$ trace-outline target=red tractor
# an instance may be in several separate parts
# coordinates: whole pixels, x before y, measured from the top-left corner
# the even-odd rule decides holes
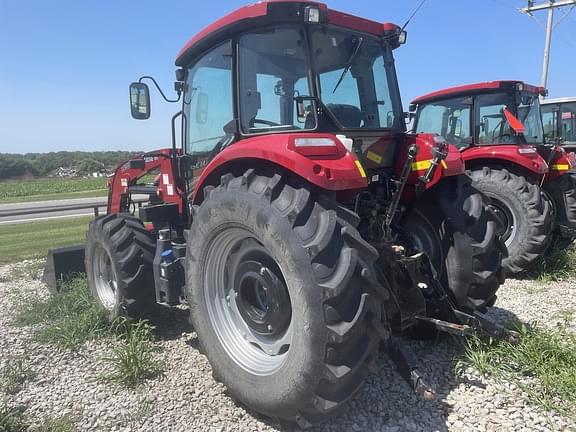
[[[541,101],[541,107],[544,126],[544,134],[547,141],[552,142],[558,142],[567,151],[576,152],[576,97],[565,97],[563,98],[547,98]]]
[[[576,178],[572,173],[576,165],[574,154],[568,153],[559,145],[545,143],[539,101],[539,96],[546,94],[544,88],[531,86],[519,81],[493,81],[449,88],[424,95],[412,101],[410,108],[414,122],[413,129],[416,133],[431,132],[439,134],[459,148],[474,186],[491,198],[491,204],[502,220],[505,227],[504,237],[509,254],[503,264],[509,275],[525,271],[548,250],[551,244],[556,248],[565,248],[576,238]]]
[[[465,334],[473,330],[514,340],[517,335],[490,321],[482,311],[493,303],[502,280],[501,260],[506,251],[498,234],[498,220],[465,174],[460,151],[433,134],[406,134],[392,51],[405,41],[406,33],[394,24],[376,22],[338,12],[321,3],[305,1],[265,1],[236,10],[195,35],[177,55],[176,90],[183,105],[172,121],[172,148],[149,152],[120,166],[109,182],[108,213],[91,222],[85,247],[85,261],[89,287],[112,319],[121,314],[136,315],[157,304],[171,306],[188,303],[195,332],[217,378],[227,386],[231,395],[258,412],[305,427],[333,415],[362,385],[381,340],[409,383],[424,396],[433,395],[406,349],[393,335],[426,322],[448,332]],[[150,96],[143,78],[130,86],[132,116],[142,120],[150,116]],[[134,196],[145,194],[149,200],[138,210]],[[178,117],[182,128],[176,132]]]

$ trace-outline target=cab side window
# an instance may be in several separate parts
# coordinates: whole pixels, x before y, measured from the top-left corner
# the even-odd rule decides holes
[[[299,28],[280,27],[272,30],[245,34],[239,38],[239,110],[242,131],[247,134],[315,128],[314,114],[299,120],[295,113],[295,96],[311,96],[308,78],[309,67],[306,54],[304,34]]]
[[[553,143],[557,136],[558,127],[558,123],[559,107],[556,105],[545,105],[541,107],[542,113],[542,119],[544,130],[544,134],[546,142]]]
[[[576,144],[576,103],[566,103],[562,105],[562,135],[565,144]]]
[[[440,135],[446,139],[450,143],[460,147],[466,147],[472,143],[470,123],[470,114],[471,106],[468,99],[464,98],[456,98],[437,102],[432,102],[421,106],[418,110],[418,116],[416,128],[416,133],[435,133]]]
[[[232,71],[232,48],[230,42],[225,42],[207,53],[189,69],[185,88],[184,101],[184,109],[187,120],[187,153],[199,156],[208,156],[233,140],[235,136],[233,108]]]

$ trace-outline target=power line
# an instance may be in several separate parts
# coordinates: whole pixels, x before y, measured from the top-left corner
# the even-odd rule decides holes
[[[536,22],[540,24],[538,20],[533,16],[533,12],[544,10],[547,10],[548,16],[547,15],[546,34],[543,61],[541,85],[546,88],[547,83],[549,62],[552,33],[554,26],[554,9],[566,6],[572,6],[560,19],[557,23],[556,26],[570,13],[576,4],[576,0],[548,0],[547,2],[536,4],[534,0],[527,0],[527,7],[520,10],[522,12],[534,18]],[[570,42],[569,45],[573,45]]]
[[[573,4],[561,17],[556,23],[555,22],[554,28],[558,26],[563,20],[567,18],[576,5],[576,4]]]

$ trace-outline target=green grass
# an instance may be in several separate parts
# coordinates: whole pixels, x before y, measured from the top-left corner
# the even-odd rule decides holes
[[[84,243],[85,235],[88,228],[88,224],[92,217],[75,217],[16,224],[0,224],[0,265],[27,259],[46,257],[48,249]]]
[[[120,344],[113,349],[110,355],[103,357],[102,361],[107,365],[107,371],[103,377],[108,381],[113,382],[128,387],[134,387],[142,383],[146,380],[158,376],[162,371],[160,363],[154,357],[154,352],[157,350],[153,343],[152,326],[145,321],[141,321],[134,323],[128,321],[124,319],[119,319],[115,326]]]
[[[526,393],[532,402],[548,410],[556,410],[576,419],[576,335],[564,328],[549,330],[517,324],[511,326],[521,334],[521,341],[517,346],[501,341],[486,338],[470,337],[464,343],[464,353],[457,363],[457,369],[461,370],[468,366],[472,366],[482,374],[515,383]]]
[[[61,292],[58,296],[30,301],[18,306],[14,319],[14,324],[22,326],[37,326],[34,335],[34,339],[40,342],[71,349],[76,349],[86,341],[110,334],[110,326],[106,321],[104,312],[94,301],[87,288],[86,278],[78,277],[64,284]]]
[[[0,198],[0,204],[4,204],[24,202],[47,201],[70,199],[101,197],[105,199],[107,195],[107,189],[102,189],[100,190],[82,191],[74,192],[58,193],[26,196],[22,197],[14,197]]]
[[[21,200],[33,200],[44,199],[45,196],[52,196],[60,194],[65,194],[90,191],[97,191],[100,193],[106,190],[107,178],[90,178],[70,179],[50,178],[48,179],[38,180],[8,181],[0,182],[0,203],[7,202],[14,202],[14,199]]]
[[[23,432],[28,430],[28,425],[24,421],[22,414],[17,410],[10,407],[4,404],[0,404],[0,432]]]
[[[57,296],[30,301],[17,305],[13,323],[20,326],[35,326],[34,340],[69,349],[77,349],[87,341],[105,337],[115,338],[118,342],[109,355],[102,358],[107,370],[103,377],[108,381],[129,387],[134,387],[148,379],[158,376],[161,372],[160,363],[154,358],[154,353],[157,349],[154,343],[153,328],[147,321],[133,322],[121,317],[112,323],[108,322],[102,309],[94,300],[89,292],[85,277],[77,277],[63,284],[61,293]]]
[[[20,391],[23,385],[26,381],[35,377],[36,375],[28,363],[30,361],[24,356],[17,356],[9,359],[1,372],[0,379],[0,390],[9,394],[14,394]]]
[[[541,259],[535,269],[527,275],[541,282],[560,281],[567,280],[574,277],[574,273],[576,268],[576,249],[561,250],[554,250]]]
[[[74,432],[75,428],[74,424],[74,420],[70,417],[66,416],[60,417],[49,417],[43,420],[43,423],[38,427],[34,428],[34,432]]]

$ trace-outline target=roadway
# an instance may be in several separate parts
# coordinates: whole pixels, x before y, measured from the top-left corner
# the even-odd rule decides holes
[[[21,223],[42,220],[56,219],[61,218],[83,216],[94,216],[94,207],[86,208],[84,207],[103,205],[98,207],[100,214],[106,213],[106,197],[94,197],[92,198],[84,198],[29,202],[4,204],[0,204],[0,224],[15,223]]]

